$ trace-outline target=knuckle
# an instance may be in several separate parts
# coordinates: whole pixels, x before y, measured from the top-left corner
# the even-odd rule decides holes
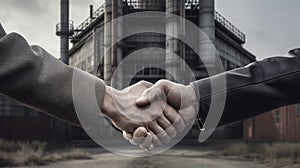
[[[139,84],[145,84],[147,83],[143,80],[144,81],[140,81]]]
[[[137,84],[141,85],[145,85],[146,83],[143,79],[141,82],[140,80]]]
[[[159,84],[165,84],[169,82],[169,81],[165,79],[162,79],[157,82]]]

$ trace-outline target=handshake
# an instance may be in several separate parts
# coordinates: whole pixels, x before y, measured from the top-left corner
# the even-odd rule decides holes
[[[197,115],[197,99],[194,88],[190,85],[187,86],[179,84],[166,80],[161,80],[154,84],[148,82],[142,81],[125,89],[120,91],[108,86],[106,87],[106,91],[101,111],[104,116],[112,121],[115,127],[123,131],[123,137],[127,140],[129,140],[132,145],[138,145],[145,150],[150,150],[155,147],[159,147],[160,145],[168,143],[171,139],[176,137],[177,133],[183,132],[186,127],[192,125]]]

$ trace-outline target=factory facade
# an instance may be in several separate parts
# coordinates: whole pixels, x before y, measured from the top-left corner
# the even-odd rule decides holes
[[[256,60],[254,55],[242,47],[245,42],[245,35],[224,17],[215,10],[214,1],[208,0],[188,0],[184,1],[172,0],[163,1],[159,0],[108,0],[96,10],[91,12],[91,16],[89,17],[75,29],[71,40],[73,45],[70,51],[69,64],[102,78],[106,83],[120,89],[124,87],[123,81],[127,81],[127,74],[122,74],[122,79],[114,82],[112,79],[112,74],[114,70],[126,56],[130,55],[136,51],[146,48],[154,47],[170,51],[184,59],[195,75],[196,79],[200,79],[207,76],[200,60],[195,52],[186,45],[182,44],[179,40],[175,39],[164,34],[150,33],[140,33],[125,38],[119,43],[113,46],[111,50],[106,49],[112,45],[115,34],[122,31],[107,30],[105,24],[110,22],[114,18],[138,12],[153,11],[166,12],[178,15],[185,18],[202,29],[208,37],[215,45],[220,57],[225,70],[229,70],[244,66]],[[154,52],[142,53],[141,59],[137,58],[130,60],[130,66],[125,67],[135,71],[139,65],[144,64],[151,65],[149,67],[137,72],[134,77],[130,82],[132,84],[142,80],[146,80],[154,83],[160,79],[169,79],[168,74],[157,66],[160,62],[165,62],[165,69],[172,72],[176,71],[176,66],[168,66],[173,60],[168,57],[168,53]],[[243,134],[243,123],[239,122],[231,125],[225,126],[216,130],[213,137],[218,138],[242,138]],[[174,25],[180,27],[179,23],[168,23],[154,26],[168,30],[174,28]],[[195,126],[187,137],[195,138],[199,135],[198,128]],[[107,132],[102,132],[103,135],[111,136],[110,125],[103,121],[103,127],[107,126]],[[137,25],[140,29],[152,26],[146,22],[142,25]],[[123,22],[111,27],[125,27],[124,25],[129,24]],[[155,16],[149,16],[152,20]],[[157,58],[153,61],[153,57]],[[133,25],[136,23],[129,23]]]

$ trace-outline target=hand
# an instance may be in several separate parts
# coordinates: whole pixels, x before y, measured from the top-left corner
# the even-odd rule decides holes
[[[194,90],[191,85],[187,85],[187,86],[179,84],[166,80],[161,80],[149,88],[144,91],[141,97],[137,99],[136,104],[140,107],[147,106],[157,99],[161,97],[167,97],[167,103],[171,105],[174,108],[179,111],[180,118],[184,119],[184,126],[188,126],[193,123],[197,115],[197,98]],[[149,146],[149,138],[145,138],[145,141],[137,141],[135,140],[141,137],[148,137],[146,130],[142,128],[138,128],[132,135],[125,132],[123,134],[126,139],[129,139],[132,144],[140,144],[140,147]],[[174,127],[176,127],[176,123],[173,123]]]
[[[127,132],[128,136],[131,135],[137,137],[133,139],[139,144],[142,144],[142,141],[150,142],[145,145],[148,149],[153,144],[157,145],[161,145],[161,142],[166,143],[170,142],[170,138],[175,137],[179,128],[184,129],[184,122],[180,117],[177,111],[169,105],[162,99],[158,98],[152,101],[149,107],[150,103],[148,103],[142,107],[139,107],[134,103],[145,90],[154,84],[147,82],[140,82],[120,91],[107,86],[103,104],[102,112],[105,117],[109,118],[116,127],[121,130]],[[134,135],[134,130],[140,130],[139,127],[143,127],[145,131],[145,136],[138,136],[136,132]],[[170,123],[177,123],[178,128],[177,128],[176,128]]]

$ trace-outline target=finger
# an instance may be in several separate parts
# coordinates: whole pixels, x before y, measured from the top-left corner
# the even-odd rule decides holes
[[[152,102],[156,99],[165,95],[163,90],[160,88],[156,86],[152,87],[151,87],[147,89],[143,92],[142,96],[136,100],[136,105],[141,107],[142,106],[146,106],[151,104],[151,102]]]
[[[136,105],[139,106],[146,106],[150,104],[151,102],[160,97],[166,100],[166,98],[170,90],[171,85],[172,86],[170,81],[166,80],[161,80],[157,82],[152,86],[144,91],[142,95],[138,100],[137,98]]]
[[[181,132],[186,128],[185,123],[183,119],[179,113],[179,112],[174,109],[174,108],[167,104],[163,112],[165,117],[167,118],[170,123],[174,126],[177,132]]]
[[[158,124],[166,131],[168,135],[172,138],[176,137],[177,133],[176,129],[175,128],[170,122],[164,115],[159,116],[157,119],[156,118]]]
[[[158,147],[162,145],[161,141],[160,141],[156,135],[151,131],[150,132],[150,133],[152,137],[152,145],[153,143],[152,149],[154,147]]]
[[[123,132],[123,138],[126,140],[131,140],[133,135],[124,131]]]
[[[181,132],[185,130],[184,129],[186,128],[186,125],[184,120],[181,116],[180,113],[176,118],[173,124],[174,127],[176,128],[177,132]]]
[[[137,128],[134,132],[131,141],[130,139],[130,143],[133,145],[136,145],[141,144],[144,140],[146,136],[147,138],[148,133],[147,135],[147,131],[146,128],[142,127]]]
[[[147,135],[144,139],[144,141],[140,144],[140,148],[144,149],[145,150],[150,150],[151,149],[153,145],[152,142],[152,137],[150,133],[147,133]]]
[[[166,144],[167,143],[171,140],[170,136],[167,134],[165,130],[160,127],[156,121],[155,121],[150,124],[149,125],[149,129],[157,136],[160,141]]]

